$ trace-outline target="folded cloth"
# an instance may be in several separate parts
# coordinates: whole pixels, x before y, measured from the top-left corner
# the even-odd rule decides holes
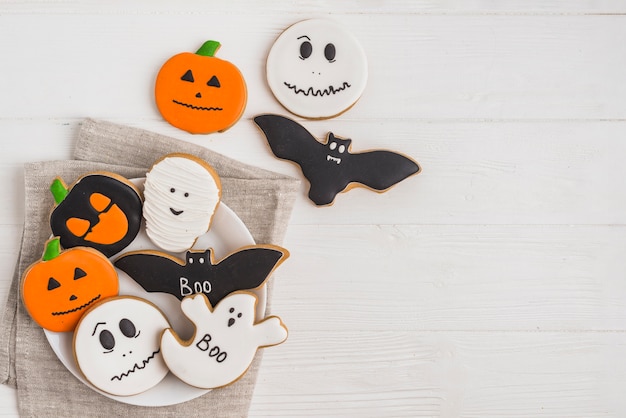
[[[299,186],[299,180],[240,163],[199,146],[143,130],[90,119],[82,123],[74,156],[75,160],[25,164],[25,220],[20,253],[5,309],[0,332],[0,382],[17,388],[18,409],[21,415],[38,417],[81,416],[107,417],[132,415],[167,416],[196,416],[239,417],[247,415],[261,359],[261,351],[257,355],[249,370],[241,379],[226,387],[214,390],[196,399],[175,405],[159,407],[147,407],[131,405],[110,399],[93,391],[73,376],[58,359],[50,347],[41,328],[32,321],[19,300],[19,281],[25,268],[41,257],[45,241],[50,237],[49,215],[54,203],[49,188],[50,183],[58,175],[69,184],[85,173],[93,171],[110,171],[129,178],[143,177],[150,166],[163,155],[174,152],[182,152],[196,155],[211,164],[218,172],[222,181],[222,199],[245,223],[257,243],[281,244]],[[273,279],[268,284],[268,310]]]

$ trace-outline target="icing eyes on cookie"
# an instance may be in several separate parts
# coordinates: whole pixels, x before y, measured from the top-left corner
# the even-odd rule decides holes
[[[327,44],[324,50],[324,55],[329,62],[335,62],[335,58],[336,52],[335,46],[331,43]]]

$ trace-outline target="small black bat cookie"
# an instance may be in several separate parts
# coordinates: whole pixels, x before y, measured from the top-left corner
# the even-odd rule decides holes
[[[358,153],[350,153],[351,139],[339,139],[330,132],[325,143],[318,142],[303,126],[288,118],[277,115],[266,114],[255,117],[254,120],[264,133],[273,152],[279,158],[289,160],[298,164],[310,184],[309,197],[315,204],[320,206],[332,204],[337,194],[349,188],[350,185],[361,185],[378,192],[384,192],[392,186],[410,176],[419,173],[420,167],[414,160],[397,153],[384,150],[375,150]]]
[[[157,251],[140,251],[124,254],[114,262],[115,266],[126,273],[148,292],[162,292],[174,295],[180,300],[192,294],[204,293],[213,306],[233,291],[254,289],[262,286],[272,272],[290,255],[286,249],[276,246],[267,246],[255,245],[240,249],[216,263],[211,249],[204,251],[187,251],[185,261]]]

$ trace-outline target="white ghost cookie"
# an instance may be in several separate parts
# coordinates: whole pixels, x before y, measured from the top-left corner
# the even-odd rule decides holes
[[[268,55],[266,67],[268,85],[275,97],[288,111],[305,118],[328,118],[333,117],[347,110],[359,99],[365,88],[368,76],[368,68],[366,55],[358,40],[341,25],[334,21],[326,19],[311,19],[299,22],[289,27],[277,38]]]
[[[86,312],[76,327],[73,342],[75,359],[82,373],[92,385],[109,394],[120,396],[129,396],[144,392],[158,384],[169,373],[160,352],[159,342],[163,330],[171,326],[160,310],[150,302],[136,297],[123,296],[106,299]]]
[[[246,372],[251,363],[258,348],[281,344],[287,337],[287,329],[279,318],[271,316],[255,324],[255,310],[257,299],[254,294],[246,292],[236,292],[221,300],[213,310],[204,293],[186,297],[181,303],[182,312],[194,323],[196,329],[194,337],[188,341],[181,341],[171,329],[167,329],[162,335],[161,348],[165,362],[172,373],[187,384],[200,388],[209,389],[225,386],[235,381]]]
[[[144,186],[144,204],[143,213],[146,223],[146,233],[155,245],[167,251],[182,252],[192,247],[197,238],[208,231],[213,215],[221,198],[221,185],[220,180],[215,170],[202,160],[193,156],[185,154],[170,154],[157,161],[147,174]]]

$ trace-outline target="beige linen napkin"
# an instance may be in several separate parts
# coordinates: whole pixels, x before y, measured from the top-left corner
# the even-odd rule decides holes
[[[143,177],[148,168],[162,155],[173,152],[183,152],[195,155],[209,162],[220,173],[223,189],[222,199],[245,223],[257,243],[281,244],[299,185],[298,180],[243,164],[196,145],[147,131],[94,120],[86,120],[81,127],[74,156],[77,160],[25,164],[25,221],[20,254],[4,313],[0,335],[0,382],[17,388],[18,407],[21,415],[38,417],[83,416],[103,417],[120,416],[174,416],[241,417],[247,415],[261,358],[260,351],[246,374],[232,385],[212,391],[196,399],[172,406],[156,407],[140,407],[114,401],[95,392],[71,375],[52,351],[41,329],[30,318],[19,301],[18,283],[24,269],[41,256],[44,243],[51,233],[48,221],[53,200],[48,188],[53,178],[59,175],[69,184],[85,173],[98,170],[112,171],[128,178]],[[268,283],[268,310],[269,305],[274,277]]]

